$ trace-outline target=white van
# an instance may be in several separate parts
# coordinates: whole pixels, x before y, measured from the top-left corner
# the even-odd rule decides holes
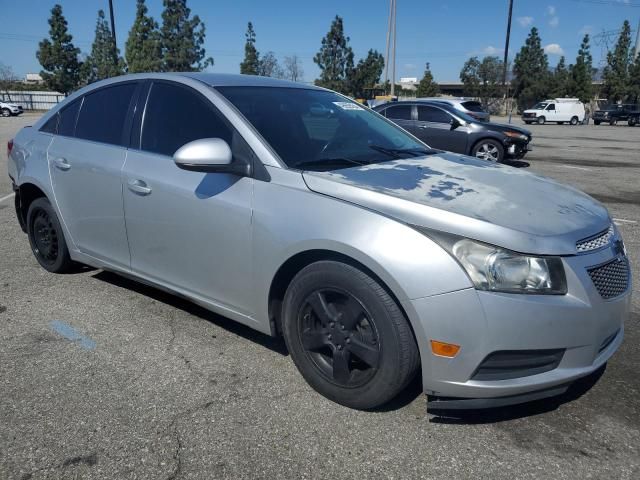
[[[576,125],[583,122],[585,118],[585,111],[584,104],[576,98],[556,98],[547,100],[537,103],[534,107],[523,112],[522,119],[526,124],[537,123],[542,125],[547,122],[554,122],[561,124],[568,122],[572,125]]]

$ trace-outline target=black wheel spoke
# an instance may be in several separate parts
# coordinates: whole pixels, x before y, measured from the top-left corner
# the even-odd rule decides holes
[[[312,351],[316,351],[327,345],[327,336],[321,330],[306,329],[302,334],[302,341],[303,345],[307,350]]]
[[[345,330],[353,330],[360,321],[365,314],[362,306],[356,299],[352,297],[348,297],[347,301],[343,306],[343,310],[340,316],[340,322]]]
[[[350,379],[349,361],[350,353],[346,350],[342,349],[334,351],[333,358],[333,366],[332,371],[334,380],[341,383],[348,383]]]
[[[379,352],[377,346],[367,344],[356,338],[352,338],[350,342],[346,345],[348,350],[356,357],[358,358],[370,367],[376,367],[378,362]]]
[[[314,313],[320,322],[325,325],[335,321],[335,315],[330,306],[326,301],[324,294],[316,290],[307,300],[312,308]]]

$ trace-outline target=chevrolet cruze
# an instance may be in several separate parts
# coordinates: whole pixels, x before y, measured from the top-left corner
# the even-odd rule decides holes
[[[367,409],[381,405],[398,395],[419,371],[432,408],[472,408],[519,403],[562,393],[573,381],[600,368],[620,346],[630,305],[630,269],[622,240],[606,209],[591,197],[546,178],[480,159],[434,150],[382,116],[337,93],[312,86],[259,77],[192,73],[188,74],[138,74],[97,82],[75,93],[9,142],[9,174],[14,185],[17,216],[39,264],[50,272],[72,271],[79,263],[116,272],[175,293],[224,316],[273,336],[283,335],[293,361],[307,382],[322,395],[349,407]]]

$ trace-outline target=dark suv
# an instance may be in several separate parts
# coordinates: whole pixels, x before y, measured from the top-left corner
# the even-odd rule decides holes
[[[610,125],[614,125],[619,121],[627,121],[629,126],[634,126],[640,122],[640,106],[636,104],[612,104],[607,106],[603,109],[597,110],[593,113],[593,120],[595,125],[599,125],[601,123],[609,123]]]
[[[479,121],[449,105],[434,101],[415,100],[409,101],[391,102],[375,107],[374,110],[388,118],[426,143],[431,147],[472,156],[496,162],[500,162],[507,158],[518,159],[524,157],[528,150],[532,135],[528,130],[514,126]]]

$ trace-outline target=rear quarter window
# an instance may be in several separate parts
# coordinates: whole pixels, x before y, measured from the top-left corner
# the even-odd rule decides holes
[[[67,136],[74,136],[74,132],[78,113],[82,102],[81,98],[74,101],[57,112],[50,118],[40,130],[43,132]]]

